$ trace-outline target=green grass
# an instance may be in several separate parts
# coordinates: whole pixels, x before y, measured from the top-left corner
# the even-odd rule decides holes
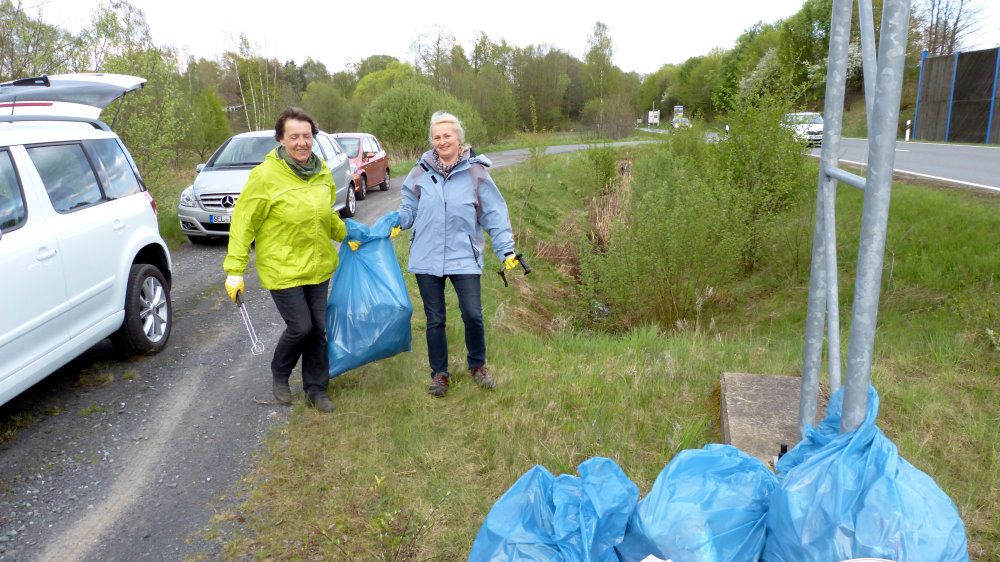
[[[341,375],[330,386],[337,413],[322,416],[297,401],[288,424],[268,436],[265,455],[245,478],[246,490],[237,518],[245,518],[245,534],[227,543],[228,558],[424,559],[465,560],[482,519],[501,493],[536,462],[557,473],[573,471],[578,463],[597,454],[614,459],[645,494],[660,471],[678,451],[720,441],[719,374],[726,371],[798,374],[801,366],[813,200],[791,214],[768,243],[763,267],[751,276],[718,289],[700,318],[667,327],[647,326],[618,335],[578,331],[574,264],[586,246],[585,200],[600,191],[593,181],[593,162],[584,154],[539,157],[526,165],[494,174],[509,204],[520,249],[532,258],[532,276],[515,275],[506,289],[494,273],[499,263],[489,255],[483,276],[483,304],[488,327],[489,363],[499,384],[493,392],[478,389],[465,372],[462,330],[454,294],[448,294],[448,332],[453,385],[445,399],[434,399],[424,394],[428,378],[423,312],[412,275],[405,274],[414,304],[413,351]],[[873,378],[882,399],[879,423],[909,461],[930,474],[959,506],[968,529],[973,560],[1000,559],[1000,421],[1000,353],[987,331],[1000,332],[1000,252],[991,233],[1000,231],[1000,199],[898,184],[893,195]],[[861,196],[844,188],[838,194],[843,341],[846,348]],[[397,241],[401,263],[406,264],[406,242]],[[639,158],[644,149],[628,151]]]
[[[624,141],[647,140],[651,138],[662,139],[660,134],[636,130],[633,134],[628,137],[620,139],[612,139],[599,137],[592,133],[584,131],[523,133],[518,133],[514,138],[481,147],[476,147],[476,153],[495,152],[514,149],[573,144],[599,144]]]

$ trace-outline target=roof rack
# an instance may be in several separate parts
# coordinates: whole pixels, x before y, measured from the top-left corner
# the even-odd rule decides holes
[[[0,115],[0,122],[76,122],[89,124],[96,129],[111,132],[111,128],[101,120],[84,117],[70,116],[44,115]]]

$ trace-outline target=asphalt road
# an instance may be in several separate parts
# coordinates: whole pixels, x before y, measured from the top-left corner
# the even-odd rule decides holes
[[[983,145],[968,145],[897,141],[894,164],[894,172],[966,187],[996,192],[1000,192],[1000,147]],[[846,138],[841,141],[839,159],[846,163],[866,165],[868,156],[866,139]],[[818,158],[821,148],[815,148],[810,152]]]
[[[125,361],[118,360],[108,342],[102,342],[0,409],[0,430],[10,429],[10,436],[0,446],[0,560],[123,560],[180,560],[201,554],[216,559],[239,519],[217,527],[212,520],[217,513],[235,512],[239,504],[240,479],[262,450],[262,437],[272,428],[288,421],[289,408],[256,402],[271,400],[269,360],[283,324],[267,292],[260,288],[254,271],[248,271],[245,302],[266,352],[253,356],[241,317],[223,292],[225,243],[202,246],[187,244],[172,252],[174,265],[172,295],[174,322],[169,346],[158,355]],[[366,200],[359,202],[356,219],[368,224],[399,205],[399,185],[411,165],[404,163],[394,168],[390,191],[370,191]],[[496,168],[513,165],[527,157],[527,149],[490,154]],[[292,377],[294,408],[304,408],[298,371]],[[584,149],[589,145],[547,148],[549,154]],[[160,200],[160,206],[176,204]],[[304,415],[322,415],[309,410]]]

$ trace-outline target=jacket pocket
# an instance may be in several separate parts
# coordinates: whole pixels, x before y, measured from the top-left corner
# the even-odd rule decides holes
[[[477,264],[477,266],[482,267],[483,265],[480,260],[481,255],[479,251],[478,251],[472,238],[472,236],[468,236],[469,241],[473,254],[473,256]]]

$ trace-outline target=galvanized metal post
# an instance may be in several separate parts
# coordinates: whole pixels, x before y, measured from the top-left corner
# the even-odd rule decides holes
[[[924,71],[924,67],[927,57],[928,51],[923,49],[919,66],[917,89],[915,104],[913,123],[912,137],[916,140],[918,133],[918,122],[922,89],[922,80]]]
[[[876,45],[874,34],[872,0],[858,0],[860,37],[862,50],[862,56],[867,130],[871,132],[875,100],[875,80],[877,69]]]
[[[954,108],[954,99],[955,87],[957,79],[959,59],[960,53],[956,53],[952,56],[954,57],[952,81],[948,102],[948,108],[944,141],[949,143],[950,137],[952,116]]]
[[[1000,82],[1000,47],[997,47],[995,56],[995,60],[993,80],[987,124],[986,135],[985,134],[984,144],[989,144],[992,136],[992,132],[994,115],[994,110],[996,106],[998,82]]]
[[[855,431],[865,417],[873,354],[893,171],[903,73],[907,45],[910,11],[910,0],[886,0],[883,5],[883,15],[880,33],[873,128],[869,133],[868,171],[865,191],[855,292],[850,333],[841,432]]]
[[[853,0],[834,0],[831,23],[824,116],[824,133],[820,160],[821,170],[819,175],[807,318],[804,360],[800,396],[799,428],[804,437],[805,427],[815,424],[820,369],[822,356],[824,320],[829,316],[831,331],[837,341],[836,361],[839,368],[839,325],[834,326],[838,304],[836,300],[837,270],[836,264],[835,203],[837,181],[822,171],[827,167],[836,167],[841,137]],[[828,353],[835,349],[831,343]]]

